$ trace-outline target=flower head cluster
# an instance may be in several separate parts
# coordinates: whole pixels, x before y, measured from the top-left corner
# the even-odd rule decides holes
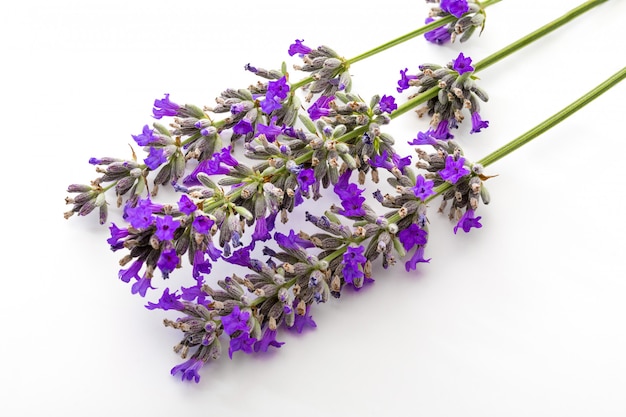
[[[485,20],[485,15],[484,11],[476,1],[469,0],[432,0],[431,2],[439,3],[438,6],[432,7],[428,17],[424,23],[428,24],[444,17],[452,15],[457,19],[452,22],[425,33],[425,39],[432,43],[441,44],[454,41],[460,35],[460,42],[465,42],[472,36],[478,27],[482,28]]]
[[[311,81],[306,84],[306,89],[310,92],[307,98],[307,102],[312,98],[314,94],[320,94],[327,97],[332,96],[338,91],[350,92],[352,81],[345,62],[335,51],[326,46],[320,46],[316,48],[311,48],[303,44],[303,40],[296,40],[290,46],[288,51],[290,56],[298,55],[302,60],[302,65],[294,65],[294,69],[301,71],[310,73]]]
[[[461,53],[444,67],[433,64],[424,64],[419,67],[420,71],[413,75],[406,75],[407,70],[401,71],[401,78],[398,82],[398,91],[403,91],[413,86],[418,87],[417,95],[434,88],[438,88],[438,94],[434,97],[429,99],[423,107],[417,110],[417,114],[421,117],[427,114],[431,116],[430,129],[424,134],[437,139],[446,140],[455,137],[450,131],[465,119],[464,108],[471,113],[472,128],[470,133],[480,132],[484,128],[488,127],[489,123],[481,118],[479,100],[487,102],[488,98],[487,94],[475,83],[472,75],[474,70],[472,66],[472,59]]]

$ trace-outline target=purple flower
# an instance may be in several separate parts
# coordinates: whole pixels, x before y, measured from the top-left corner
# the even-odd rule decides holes
[[[169,292],[169,288],[166,288],[163,293],[161,297],[157,303],[148,302],[148,303],[145,307],[150,310],[158,309],[167,310],[177,310],[182,311],[185,307],[183,303],[178,300],[182,297],[175,291],[170,294]]]
[[[370,166],[377,168],[382,168],[386,169],[390,171],[392,170],[394,166],[392,162],[388,160],[389,156],[387,150],[383,150],[383,153],[380,155],[376,155],[372,158],[369,161]]]
[[[275,81],[269,81],[266,96],[267,97],[277,98],[281,100],[287,98],[288,94],[290,90],[290,86],[288,85],[286,80],[286,76],[284,76],[279,79]]]
[[[409,156],[402,158],[397,154],[393,153],[391,157],[391,161],[388,160],[389,156],[387,150],[384,150],[382,154],[375,156],[369,160],[369,164],[373,167],[386,169],[390,171],[395,167],[399,169],[402,173],[406,166],[410,165],[411,157]]]
[[[449,119],[445,119],[440,121],[439,122],[436,129],[431,133],[433,137],[433,138],[437,139],[444,140],[452,139],[454,136],[450,133],[449,128]]]
[[[176,366],[171,369],[171,375],[175,375],[179,372],[182,374],[180,379],[190,381],[193,379],[197,383],[199,382],[200,376],[198,372],[205,363],[201,360],[196,358],[192,358]]]
[[[345,282],[354,285],[355,280],[358,280],[364,277],[364,273],[360,270],[359,266],[363,265],[368,259],[363,255],[365,248],[362,246],[352,247],[354,246],[349,246],[343,256],[343,262],[344,266],[342,272]]]
[[[309,327],[313,328],[318,327],[310,314],[310,306],[307,303],[305,313],[304,315],[295,314],[295,318],[293,326],[288,328],[291,330],[295,330],[298,333],[302,333],[305,327]],[[298,304],[297,300],[294,300],[294,308]]]
[[[241,311],[238,305],[235,305],[231,313],[227,315],[222,317],[222,323],[224,330],[225,334],[231,335],[237,331],[248,332],[249,330],[247,322],[250,317],[250,312],[246,311]]]
[[[197,206],[193,202],[188,196],[183,194],[179,200],[178,203],[178,207],[181,212],[187,215],[189,215],[197,210]]]
[[[140,200],[136,207],[128,207],[125,211],[126,217],[125,219],[130,223],[133,228],[137,229],[141,229],[146,228],[151,226],[154,220],[152,208],[148,200]]]
[[[233,128],[233,132],[240,135],[246,135],[246,134],[251,132],[254,130],[253,125],[251,121],[245,118],[242,118]]]
[[[193,185],[199,185],[200,183],[197,177],[198,173],[202,172],[209,175],[213,175],[226,174],[230,173],[230,169],[221,165],[223,163],[227,165],[234,166],[238,165],[238,161],[230,155],[230,152],[225,150],[230,149],[230,147],[224,148],[219,152],[213,154],[211,158],[201,161],[189,175],[183,179],[183,184],[190,186]]]
[[[244,103],[234,103],[236,104],[231,105],[230,112],[231,110],[231,114],[235,115],[245,110],[246,107]],[[199,126],[195,125],[197,126],[195,127],[201,127]]]
[[[446,26],[442,26],[425,33],[424,36],[426,40],[432,43],[439,44],[443,44],[451,40],[451,34]],[[425,22],[427,24],[433,22],[435,19],[428,17]]]
[[[464,232],[468,233],[472,228],[480,228],[483,226],[480,222],[481,216],[474,217],[475,211],[472,209],[467,209],[454,228],[454,233],[456,234],[459,228],[462,228]]]
[[[244,69],[253,73],[257,73],[258,71],[258,69],[250,64],[251,63],[249,63],[244,66]]]
[[[390,113],[398,108],[397,104],[395,102],[395,97],[391,96],[384,95],[380,98],[379,105],[381,112],[385,112]]]
[[[192,302],[196,300],[197,304],[204,305],[206,306],[208,303],[208,294],[202,290],[203,283],[203,279],[200,279],[195,286],[189,287],[181,287],[181,297],[183,300]]]
[[[209,257],[211,259],[216,262],[221,256],[221,251],[216,247],[215,246],[212,241],[209,240],[205,252]]]
[[[416,179],[416,185],[412,189],[416,197],[424,201],[430,196],[434,193],[433,188],[434,182],[430,180],[426,180],[422,175],[418,175]]]
[[[211,266],[210,260],[206,259],[206,255],[205,251],[201,250],[197,250],[194,254],[192,273],[192,275],[196,280],[203,275],[200,274],[207,274],[211,272]]]
[[[418,132],[417,138],[413,139],[414,140],[407,143],[410,145],[414,145],[418,146],[421,145],[437,145],[438,143],[436,139],[433,135],[434,131],[430,129],[425,132]]]
[[[277,80],[269,82],[265,98],[261,103],[261,108],[266,114],[270,114],[272,111],[280,109],[282,105],[281,101],[287,97],[291,87],[287,84],[286,77],[284,76]]]
[[[442,180],[446,181],[452,184],[454,184],[461,178],[471,172],[468,169],[464,167],[465,158],[461,157],[457,160],[451,155],[447,155],[445,163],[445,168],[439,171],[439,174]]]
[[[358,188],[356,184],[349,183],[349,179],[353,171],[349,170],[342,174],[333,189],[335,193],[340,198],[343,209],[339,210],[339,214],[348,217],[355,217],[362,216],[366,214],[363,204],[365,202],[365,198],[360,195],[365,191]]]
[[[138,280],[132,285],[131,289],[131,293],[134,294],[140,294],[140,296],[145,297],[146,293],[148,289],[155,289],[157,288],[151,286],[151,279],[146,276],[144,276]]]
[[[327,116],[330,112],[329,106],[331,101],[334,100],[334,96],[327,96],[321,95],[307,110],[308,114],[312,120],[316,120],[323,116]]]
[[[232,146],[228,146],[221,149],[220,152],[213,154],[213,158],[217,159],[221,162],[229,166],[234,167],[238,165],[240,163],[233,157],[232,152]]]
[[[299,235],[295,234],[294,230],[290,230],[289,235],[287,236],[277,231],[274,235],[274,239],[277,244],[282,248],[296,250],[302,248],[311,248],[315,246],[308,240],[302,239]]]
[[[174,239],[174,234],[177,229],[180,225],[179,221],[173,219],[172,215],[166,215],[165,217],[156,217],[156,231],[154,235],[161,241],[170,240]]]
[[[471,72],[475,69],[471,65],[472,59],[469,57],[465,57],[462,51],[457,58],[453,62],[453,69],[460,75],[469,72]]]
[[[263,337],[254,344],[254,352],[267,352],[270,346],[274,347],[279,348],[285,343],[276,341],[277,329],[272,330],[268,327],[264,330]]]
[[[347,217],[358,217],[363,216],[367,213],[363,207],[363,203],[365,202],[365,198],[359,195],[355,195],[340,201],[343,208],[338,211],[339,215],[340,214]]]
[[[255,222],[255,229],[251,237],[253,241],[266,241],[270,239],[271,235],[268,230],[267,222],[264,216],[258,216]]]
[[[199,233],[202,234],[207,234],[214,224],[213,220],[206,216],[199,216],[195,217],[192,223],[193,228]]]
[[[119,228],[113,223],[109,226],[111,237],[107,241],[113,251],[123,248],[123,243],[119,241],[129,235],[128,230]]]
[[[296,39],[294,43],[289,46],[288,52],[290,56],[292,56],[296,54],[306,54],[310,53],[312,49],[307,46],[302,44],[303,40],[298,40]]]
[[[138,259],[133,262],[133,264],[127,269],[119,269],[118,276],[122,281],[127,283],[130,282],[131,278],[140,279],[138,274],[141,269],[143,265],[143,261]]]
[[[253,351],[253,347],[257,339],[250,337],[248,333],[241,333],[238,337],[230,339],[230,344],[228,353],[230,358],[232,359],[232,354],[237,351],[240,350],[250,355]]]
[[[260,123],[257,124],[257,130],[258,134],[264,134],[269,142],[274,142],[277,136],[282,133],[282,127],[276,126],[275,121],[276,123],[277,117],[273,116],[271,120],[269,125],[265,125]]]
[[[160,119],[164,116],[176,116],[180,107],[179,105],[169,100],[169,94],[165,94],[164,98],[160,100],[155,100],[154,103],[153,114],[155,119]]]
[[[154,130],[150,129],[148,125],[145,125],[141,134],[139,135],[131,135],[135,141],[139,146],[146,146],[151,143],[157,140],[158,139],[154,134]]]
[[[334,192],[338,195],[341,200],[346,199],[351,197],[355,195],[360,195],[365,190],[360,190],[355,183],[349,183],[350,175],[351,177],[352,171],[348,170],[339,177],[337,182],[334,187]]]
[[[202,250],[203,249],[197,250],[194,254],[192,276],[197,280],[202,278],[202,274],[207,274],[211,272],[211,264],[207,256],[214,261],[220,260],[221,251],[214,246],[213,242],[209,240],[206,249]]]
[[[458,18],[459,18],[470,9],[468,5],[467,0],[441,0],[440,6],[443,11],[451,14]]]
[[[164,149],[160,148],[150,147],[150,151],[148,157],[144,159],[144,163],[152,170],[156,170],[159,166],[166,162],[167,160]]]
[[[162,251],[159,258],[157,262],[157,266],[161,271],[164,278],[168,278],[170,273],[178,266],[180,260],[174,248],[170,248]]]
[[[425,245],[427,242],[427,232],[414,223],[413,222],[410,226],[404,229],[397,234],[398,238],[402,244],[405,250],[409,250],[417,245]]]
[[[400,70],[401,78],[397,83],[398,85],[397,89],[398,93],[400,93],[410,87],[409,82],[412,79],[417,79],[417,75],[406,75],[408,68],[403,69],[405,70]]]
[[[308,192],[310,186],[314,184],[316,180],[313,169],[309,168],[310,169],[305,169],[300,171],[297,176],[297,181],[300,188],[304,193]]]
[[[480,132],[481,128],[486,128],[490,125],[488,121],[483,121],[481,118],[480,114],[477,112],[473,112],[471,116],[472,122],[472,129],[469,134]]]
[[[418,263],[428,263],[431,259],[424,259],[423,254],[424,256],[425,246],[421,245],[417,247],[417,248],[413,255],[405,264],[405,268],[408,273],[411,270],[415,270]]]
[[[267,97],[261,101],[261,108],[263,112],[269,115],[271,113],[275,110],[277,110],[281,108],[282,104],[280,100],[278,98],[274,97]]]
[[[243,247],[233,252],[231,256],[227,257],[221,257],[229,263],[246,267],[249,267],[251,264],[250,252],[254,246],[253,242],[251,245]]]
[[[398,154],[394,153],[392,155],[392,161],[395,166],[403,173],[404,173],[404,169],[405,167],[410,165],[411,161],[411,156],[407,156],[403,158],[401,158]]]

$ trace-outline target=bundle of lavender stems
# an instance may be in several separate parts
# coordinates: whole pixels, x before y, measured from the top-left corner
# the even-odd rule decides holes
[[[198,383],[202,366],[226,353],[231,359],[242,353],[253,355],[282,347],[281,331],[301,332],[316,325],[311,313],[317,305],[371,285],[385,269],[401,267],[410,272],[428,265],[429,216],[439,213],[449,217],[454,234],[482,228],[480,209],[491,201],[485,183],[496,174],[487,171],[489,165],[543,133],[623,79],[625,69],[543,123],[479,161],[468,161],[460,144],[464,136],[475,135],[488,128],[488,96],[476,74],[604,1],[590,1],[479,62],[461,52],[445,63],[423,63],[414,71],[402,66],[393,87],[398,94],[362,98],[354,88],[349,66],[418,35],[435,44],[464,43],[484,28],[486,8],[500,1],[431,0],[424,28],[349,60],[326,45],[316,46],[300,38],[285,44],[285,51],[297,64],[268,70],[250,62],[243,70],[256,79],[251,85],[223,89],[212,105],[202,107],[181,102],[168,94],[154,100],[153,121],[132,134],[133,146],[126,158],[102,156],[89,159],[99,175],[89,183],[70,184],[66,201],[71,207],[64,217],[93,215],[111,230],[107,244],[120,255],[119,279],[130,286],[131,293],[148,299],[146,309],[178,311],[178,319],[164,319],[165,326],[180,331],[182,338],[173,349],[184,361],[170,370],[173,375]],[[407,156],[396,152],[394,137],[385,132],[386,126],[405,113],[428,121],[428,128],[404,139],[416,152]],[[108,222],[108,210],[119,208],[124,223]],[[211,273],[221,263],[234,272],[222,277]],[[307,231],[289,226],[306,221]]]

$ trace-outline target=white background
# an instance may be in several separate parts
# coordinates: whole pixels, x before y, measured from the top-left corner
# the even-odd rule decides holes
[[[302,335],[279,334],[285,345],[273,354],[255,358],[237,353],[232,361],[226,356],[204,368],[200,384],[183,383],[168,372],[181,361],[171,350],[180,334],[162,326],[163,312],[144,309],[145,300],[131,294],[129,286],[117,279],[119,253],[108,251],[108,229],[98,225],[96,216],[63,220],[67,184],[87,182],[96,175],[86,161],[93,156],[129,156],[130,137],[151,121],[152,101],[169,92],[173,101],[208,106],[225,87],[244,87],[255,80],[242,69],[245,63],[277,69],[282,61],[296,63],[285,52],[296,37],[313,47],[325,43],[348,58],[421,26],[429,7],[422,1],[365,2],[221,1],[22,1],[2,5],[0,103],[3,126],[3,261],[2,342],[0,346],[0,416],[78,415],[93,416],[253,415],[328,416],[418,415],[429,416],[626,416],[626,268],[624,260],[624,100],[626,84],[619,85],[563,123],[489,168],[492,203],[479,209],[484,228],[455,236],[447,219],[430,210],[431,231],[427,254],[433,261],[408,274],[401,264],[389,269],[375,268],[375,285],[312,309],[318,328]],[[469,120],[456,132],[468,158],[476,160],[537,124],[625,66],[623,35],[626,1],[611,0],[481,73],[481,85],[491,96],[480,112],[491,124],[485,132],[469,136]],[[367,99],[374,94],[394,94],[400,68],[415,72],[422,62],[446,63],[462,51],[477,61],[578,5],[580,1],[510,0],[489,7],[485,33],[463,45],[434,46],[420,37],[353,66],[354,90]],[[394,121],[387,130],[395,136],[400,153],[412,152],[405,143],[428,125],[411,113]],[[215,279],[229,272],[216,269]]]

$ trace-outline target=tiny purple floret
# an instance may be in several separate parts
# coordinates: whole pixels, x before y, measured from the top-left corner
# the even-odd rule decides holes
[[[474,69],[471,65],[472,59],[469,57],[465,57],[462,51],[458,56],[453,62],[453,68],[459,75],[470,72],[474,71]]]
[[[401,78],[397,83],[398,85],[397,90],[398,94],[410,87],[409,82],[412,79],[417,79],[417,75],[407,75],[408,68],[403,69],[405,70],[400,70]]]
[[[176,116],[180,107],[179,105],[169,100],[169,94],[165,94],[164,98],[159,100],[159,99],[155,100],[154,103],[153,114],[155,119],[160,119],[164,116]]]
[[[225,333],[231,335],[237,331],[248,332],[249,330],[247,323],[250,316],[250,312],[246,311],[241,311],[237,304],[233,309],[230,314],[222,317],[222,323]]]
[[[469,10],[469,6],[466,0],[441,0],[440,6],[443,11],[453,15],[459,19],[465,13]]]
[[[294,56],[296,54],[306,54],[310,53],[312,49],[309,47],[301,43],[305,40],[300,40],[296,39],[294,43],[289,46],[288,52],[290,56]]]
[[[457,224],[454,228],[455,235],[460,227],[466,234],[473,228],[480,228],[483,226],[480,222],[481,216],[474,217],[475,211],[472,209],[467,209]]]
[[[379,101],[379,105],[381,112],[391,113],[392,112],[398,108],[397,104],[395,102],[395,98],[392,96],[383,95],[380,99]]]
[[[489,122],[481,119],[481,115],[477,112],[473,112],[471,116],[472,122],[472,129],[469,134],[480,132],[482,128],[486,128],[489,126]]]
[[[170,240],[174,239],[174,234],[177,229],[180,225],[179,221],[173,219],[172,215],[166,215],[165,217],[156,217],[156,231],[154,235],[161,241]]]
[[[198,372],[205,363],[201,360],[196,358],[192,358],[176,366],[171,369],[171,375],[175,375],[180,372],[181,374],[181,380],[183,381],[187,380],[188,381],[194,380],[194,382],[198,383],[200,379],[200,376]]]
[[[460,179],[471,172],[464,166],[465,158],[461,157],[457,160],[451,155],[447,155],[445,163],[445,168],[439,171],[439,174],[443,180],[448,182],[454,184]]]
[[[135,141],[139,146],[146,146],[151,143],[158,139],[154,136],[154,130],[150,129],[148,125],[145,125],[143,128],[142,133],[138,135],[131,135]]]
[[[416,197],[424,201],[430,196],[434,193],[433,188],[434,182],[430,180],[426,180],[422,175],[418,175],[416,179],[416,185],[412,189]]]
[[[167,161],[167,157],[163,148],[150,147],[150,151],[148,157],[144,159],[144,163],[152,170],[156,170],[160,166]]]
[[[179,301],[181,295],[177,294],[177,290],[172,293],[169,293],[169,288],[166,288],[163,293],[161,297],[157,303],[148,302],[148,303],[145,307],[150,310],[158,309],[167,310],[177,310],[182,311],[185,307],[183,303]]]
[[[187,215],[189,215],[197,210],[197,206],[193,202],[188,196],[183,194],[179,200],[178,203],[178,207],[181,212]]]

